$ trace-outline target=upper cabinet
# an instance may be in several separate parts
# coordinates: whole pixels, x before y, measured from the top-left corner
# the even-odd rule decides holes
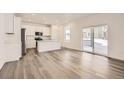
[[[44,27],[43,30],[43,35],[45,36],[49,36],[50,34],[50,27]]]
[[[43,32],[43,36],[50,36],[51,31],[50,33],[50,27],[45,26],[41,26],[31,25],[22,25],[23,28],[26,28],[26,35],[31,36],[35,36],[35,32]]]
[[[8,34],[14,34],[14,14],[10,13],[6,13],[4,17],[5,17],[5,22],[4,20],[5,24],[5,33]]]

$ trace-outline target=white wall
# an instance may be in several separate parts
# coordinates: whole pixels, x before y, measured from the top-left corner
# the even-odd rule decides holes
[[[19,60],[19,59],[21,56],[21,32],[20,21],[21,21],[19,17],[15,17],[14,20],[14,34],[10,35],[6,34],[4,34],[5,38],[4,43],[5,48],[6,58],[5,57],[6,63],[8,61]]]
[[[4,39],[4,22],[3,24],[4,20],[4,15],[2,14],[0,14],[0,68],[3,66],[4,62],[4,49],[3,51],[4,45],[3,47],[4,43],[3,45]]]
[[[62,37],[61,33],[63,30],[62,26],[60,25],[52,25],[51,28],[51,39],[57,41],[61,41],[62,39],[62,38],[61,35]]]
[[[63,29],[63,34],[61,34],[63,38],[63,44],[62,42],[63,47],[65,47],[73,49],[80,50],[81,46],[80,48],[80,37],[81,33],[80,35],[80,29],[78,25],[79,24],[72,22],[74,23],[69,23],[70,25],[71,34],[70,41],[64,41],[64,26]]]
[[[108,51],[109,49],[108,54],[108,56],[111,57],[119,59],[124,60],[124,42],[123,44],[124,40],[124,14],[109,14],[105,13],[107,14],[98,14],[86,17],[71,23],[71,41],[69,42],[64,42],[63,40],[63,46],[66,47],[74,49],[81,50],[81,29],[84,27],[93,26],[101,24],[107,24],[109,26],[108,37],[109,44]],[[62,33],[61,35],[63,35]]]
[[[5,33],[9,31],[6,31],[6,29],[8,26],[9,25],[5,24],[5,15],[8,15],[6,14],[2,14],[1,12],[0,17],[0,21],[1,19],[0,24],[0,69],[4,63],[10,61],[19,60],[19,59],[21,56],[21,38],[20,23],[21,19],[19,17],[15,17],[14,24],[14,34],[7,34]],[[12,14],[7,14],[10,15]]]

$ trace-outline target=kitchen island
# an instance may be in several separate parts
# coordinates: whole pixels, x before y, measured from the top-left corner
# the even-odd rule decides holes
[[[61,45],[60,42],[52,40],[37,40],[37,51],[40,52],[45,52],[55,50],[61,49]]]

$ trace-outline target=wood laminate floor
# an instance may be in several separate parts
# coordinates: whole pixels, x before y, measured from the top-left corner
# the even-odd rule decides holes
[[[4,65],[0,72],[0,78],[3,79],[24,79],[22,78],[29,79],[82,79],[80,78],[87,79],[100,79],[104,78],[111,79],[117,78],[118,79],[123,79],[124,77],[124,62],[122,61],[118,61],[113,59],[109,59],[105,57],[91,54],[83,52],[76,51],[72,50],[64,49],[55,51],[40,53],[38,53],[34,50],[36,49],[29,49],[27,53],[20,61],[16,62],[9,62]]]

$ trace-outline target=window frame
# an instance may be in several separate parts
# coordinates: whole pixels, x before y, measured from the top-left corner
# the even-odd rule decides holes
[[[109,49],[108,51],[109,45],[109,37],[108,37],[110,26],[109,24],[99,24],[97,25],[90,25],[92,26],[83,27],[81,28],[81,32],[83,32],[83,29],[91,28],[93,31],[93,32],[94,33],[94,29],[95,27],[99,27],[106,26],[107,28],[107,54],[101,54],[94,52],[94,45],[93,47],[93,51],[91,53],[97,54],[105,56],[108,56],[108,53]],[[83,39],[83,34],[81,34],[81,50],[84,51],[85,51],[83,48],[83,42],[82,37]],[[94,34],[93,33],[93,35],[94,38]]]
[[[71,39],[71,26],[70,25],[66,25],[65,27],[64,25],[64,42],[69,42]],[[69,39],[67,39],[68,36],[66,35],[69,35]],[[68,32],[65,31],[70,31]]]

